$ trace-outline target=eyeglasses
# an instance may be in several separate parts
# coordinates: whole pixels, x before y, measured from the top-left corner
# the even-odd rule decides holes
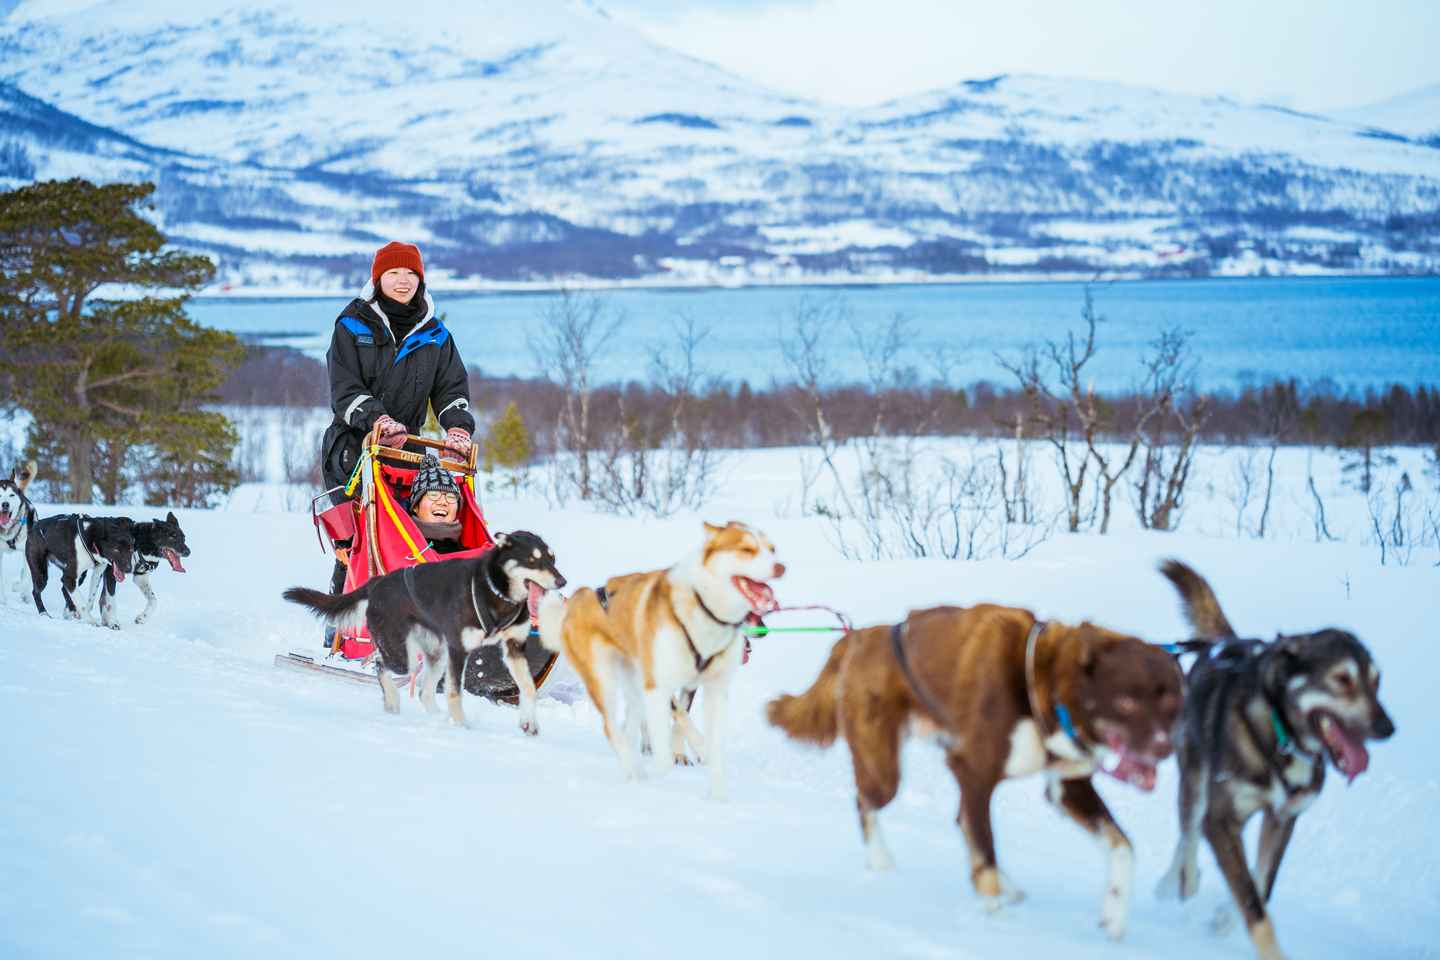
[[[431,490],[422,495],[421,499],[436,502],[444,501],[453,504],[458,504],[459,500],[459,496],[454,493],[445,491]]]

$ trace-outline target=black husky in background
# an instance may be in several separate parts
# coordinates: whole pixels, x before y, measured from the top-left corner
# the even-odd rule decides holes
[[[80,619],[82,612],[87,622],[96,623],[92,612],[97,591],[101,593],[102,623],[118,630],[109,599],[100,589],[103,582],[102,571],[121,581],[131,572],[135,545],[132,522],[125,518],[94,518],[73,513],[45,518],[34,523],[28,537],[26,553],[32,581],[32,595],[39,613],[46,615],[42,594],[48,582],[50,565],[62,570],[61,583],[66,619]],[[79,582],[88,575],[90,580],[89,591],[81,609],[77,608],[72,596]]]
[[[156,596],[150,584],[150,573],[159,567],[162,560],[168,563],[173,571],[179,573],[186,572],[180,558],[191,555],[183,531],[173,512],[167,512],[165,519],[146,522],[134,522],[132,526],[135,548],[135,558],[133,574],[134,583],[146,598],[146,607],[135,619],[135,624],[143,624],[153,612],[157,604]],[[115,595],[116,581],[113,571],[105,569],[102,604]]]
[[[306,607],[343,630],[366,625],[381,659],[379,674],[386,712],[399,712],[399,696],[394,677],[407,677],[423,656],[426,671],[420,699],[427,710],[435,710],[435,692],[443,677],[450,717],[457,725],[466,723],[461,704],[462,678],[467,655],[484,644],[504,642],[504,662],[520,692],[520,729],[532,735],[538,732],[535,716],[536,689],[523,649],[541,594],[565,586],[551,550],[536,534],[518,531],[496,535],[494,548],[477,557],[423,563],[375,578],[350,593],[335,595],[296,586],[283,593],[285,599]]]
[[[1352,634],[1335,629],[1278,637],[1272,642],[1238,639],[1207,582],[1191,568],[1172,559],[1160,568],[1180,592],[1185,615],[1200,637],[1216,641],[1190,669],[1177,751],[1181,776],[1179,795],[1180,836],[1172,865],[1156,893],[1187,899],[1198,890],[1197,845],[1203,833],[1244,917],[1257,954],[1265,960],[1282,957],[1266,907],[1298,816],[1317,798],[1323,786],[1326,760],[1351,781],[1368,767],[1367,740],[1389,738],[1396,728],[1378,700],[1379,671],[1365,646]],[[1245,824],[1255,813],[1264,813],[1254,874],[1247,866],[1241,835]]]

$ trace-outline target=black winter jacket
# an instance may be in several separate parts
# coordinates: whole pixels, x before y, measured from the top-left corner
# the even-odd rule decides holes
[[[473,433],[475,423],[469,409],[468,374],[450,333],[435,315],[434,305],[427,292],[425,316],[398,345],[381,310],[367,299],[353,299],[337,319],[327,357],[332,409],[335,417],[323,440],[322,461],[327,487],[345,483],[354,468],[364,436],[380,416],[387,414],[404,425],[410,433],[419,433],[427,416],[427,406],[433,406],[442,429],[461,427]]]

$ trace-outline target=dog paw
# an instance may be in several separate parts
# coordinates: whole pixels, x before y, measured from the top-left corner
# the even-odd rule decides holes
[[[868,870],[878,873],[885,873],[892,872],[895,868],[895,861],[887,848],[881,845],[871,845],[867,851],[867,857],[866,866]]]
[[[538,724],[534,721],[528,721],[522,720],[519,725],[521,731],[528,736],[538,736],[539,732]]]
[[[1182,864],[1175,864],[1166,872],[1156,884],[1154,892],[1157,899],[1187,901],[1198,891],[1200,872],[1198,866],[1186,866]]]
[[[1117,941],[1123,939],[1126,925],[1124,916],[1107,916],[1103,914],[1098,925],[1110,940]]]
[[[118,623],[109,623],[102,625],[111,630],[118,632],[121,628]]]
[[[148,619],[146,615],[142,613],[142,614],[137,616],[133,622],[137,625],[141,625],[145,623]]]
[[[678,766],[687,767],[695,764],[688,755],[682,752],[676,752],[673,757],[674,766]]]
[[[979,897],[979,905],[982,913],[991,916],[1000,915],[1011,902],[1004,895],[997,895],[995,896],[983,896]]]

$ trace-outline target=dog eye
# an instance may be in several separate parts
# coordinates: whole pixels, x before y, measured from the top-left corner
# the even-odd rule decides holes
[[[1347,695],[1352,694],[1355,690],[1355,682],[1353,677],[1347,672],[1343,672],[1332,675],[1332,682],[1340,692]]]

